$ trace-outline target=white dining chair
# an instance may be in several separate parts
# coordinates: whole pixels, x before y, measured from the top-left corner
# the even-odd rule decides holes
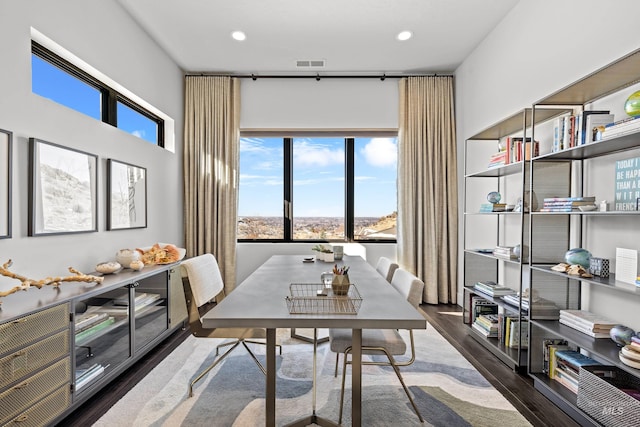
[[[405,342],[398,330],[392,329],[363,329],[362,334],[362,355],[386,355],[387,361],[362,360],[362,365],[388,365],[392,366],[413,408],[421,422],[424,422],[422,417],[406,385],[400,372],[399,367],[411,365],[415,360],[415,349],[413,331],[409,329],[409,334],[411,357],[407,360],[397,362],[393,356],[401,356],[406,353],[407,347]],[[342,422],[346,373],[347,365],[352,364],[349,359],[352,349],[352,329],[329,329],[330,349],[336,353],[336,363],[334,376],[337,376],[339,359],[340,354],[343,354],[343,365],[339,419],[338,423]],[[421,302],[424,285],[423,281],[404,269],[398,267],[395,271],[391,280],[391,284],[398,292],[404,296],[411,305],[417,309]]]
[[[391,282],[394,273],[400,266],[389,258],[383,256],[378,259],[376,266],[376,270],[389,282]]]
[[[211,329],[202,327],[201,316],[214,307],[216,303],[212,301],[217,297],[219,302],[225,297],[224,284],[217,261],[213,255],[208,253],[181,261],[181,267],[184,289],[187,305],[190,330],[193,336],[199,338],[231,338],[231,341],[222,343],[216,347],[216,358],[212,364],[200,373],[189,385],[189,397],[193,396],[193,386],[223,360],[235,348],[242,344],[265,376],[266,370],[246,343],[260,344],[265,345],[265,341],[255,341],[255,339],[266,339],[266,330],[257,328],[219,328]],[[223,354],[219,357],[219,348],[231,346]],[[282,351],[281,346],[278,345],[281,355]]]

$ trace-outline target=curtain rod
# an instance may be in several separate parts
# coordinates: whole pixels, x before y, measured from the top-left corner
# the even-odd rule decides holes
[[[316,80],[336,78],[346,79],[351,78],[356,78],[360,79],[367,78],[372,78],[379,79],[383,81],[387,78],[418,77],[453,77],[453,74],[439,74],[435,73],[431,74],[398,74],[366,75],[322,75],[318,74],[312,75],[300,75],[272,74],[268,75],[248,74],[233,74],[211,73],[206,73],[185,73],[185,76],[219,76],[224,77],[247,78],[254,80],[260,79],[279,78],[293,79],[302,78],[315,78]]]

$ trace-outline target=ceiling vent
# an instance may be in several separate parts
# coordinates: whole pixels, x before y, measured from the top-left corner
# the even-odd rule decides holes
[[[323,60],[297,60],[296,63],[296,67],[299,68],[321,68],[325,66],[325,61]]]

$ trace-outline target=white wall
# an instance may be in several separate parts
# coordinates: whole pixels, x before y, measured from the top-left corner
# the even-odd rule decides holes
[[[584,76],[633,51],[640,48],[640,36],[637,30],[637,18],[640,14],[640,3],[635,0],[618,0],[612,9],[605,13],[601,1],[585,0],[578,2],[570,0],[521,0],[494,30],[463,63],[456,71],[456,112],[460,176],[458,188],[463,189],[463,150],[465,138],[512,114]],[[606,299],[605,310],[615,304],[618,321],[640,328],[638,321],[632,314],[637,310],[638,298],[623,298],[609,295]],[[602,310],[603,306],[594,306],[593,311]],[[459,198],[462,206],[462,190]],[[460,249],[463,241],[460,235]],[[460,274],[462,265],[462,256],[460,262]]]
[[[163,52],[130,18],[115,1],[62,0],[53,2],[46,0],[26,0],[18,1],[0,0],[0,127],[14,133],[13,174],[13,238],[0,240],[0,263],[13,259],[13,271],[35,279],[68,274],[67,267],[71,266],[90,273],[98,262],[113,259],[117,249],[145,246],[160,241],[183,245],[182,182],[182,72]],[[31,93],[31,26],[175,120],[176,140],[175,153],[155,146],[138,138],[39,96]],[[28,211],[28,137],[33,137],[99,155],[98,206],[98,232],[67,235],[34,237],[27,237]],[[106,231],[106,158],[112,158],[147,168],[148,186],[148,228],[135,230]],[[0,278],[0,289],[15,286],[19,282]]]

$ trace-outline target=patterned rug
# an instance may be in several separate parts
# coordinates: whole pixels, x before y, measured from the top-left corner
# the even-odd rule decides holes
[[[196,385],[193,398],[188,398],[188,383],[215,358],[215,347],[221,340],[189,337],[102,417],[94,426],[100,427],[135,426],[198,426],[241,427],[264,426],[264,376],[242,347],[236,348],[227,358]],[[362,393],[362,424],[366,426],[495,426],[497,421],[510,427],[530,426],[526,419],[496,390],[439,334],[430,325],[427,330],[414,330],[417,357],[415,363],[400,370],[425,420],[421,425],[391,367],[363,366]],[[276,403],[277,425],[283,425],[312,415],[312,345],[290,337],[289,330],[278,330],[278,342],[283,345],[282,356],[277,356],[277,399]],[[335,354],[330,351],[328,343],[318,344],[318,362],[316,412],[317,416],[337,422],[338,417],[341,376],[334,378]],[[350,425],[350,378],[348,374],[343,425]],[[264,346],[250,344],[259,358],[264,362]],[[297,329],[297,333],[313,334],[311,330]]]

